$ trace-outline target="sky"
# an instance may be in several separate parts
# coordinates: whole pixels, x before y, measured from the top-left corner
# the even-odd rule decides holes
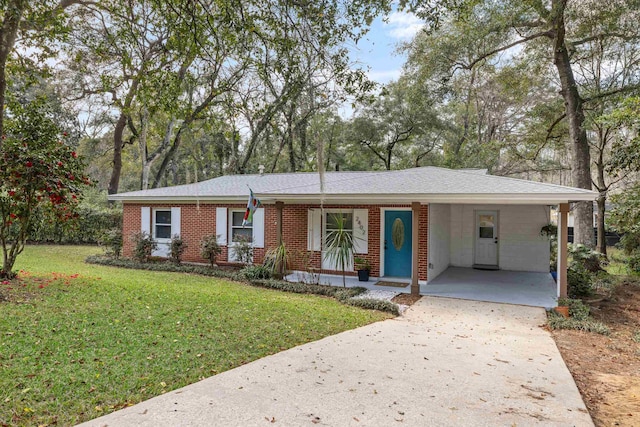
[[[414,15],[402,12],[393,12],[384,22],[382,18],[378,18],[373,22],[370,30],[359,43],[351,48],[352,57],[363,69],[367,70],[370,79],[383,84],[399,78],[406,57],[396,52],[398,45],[403,42],[410,41],[423,26],[420,20]]]

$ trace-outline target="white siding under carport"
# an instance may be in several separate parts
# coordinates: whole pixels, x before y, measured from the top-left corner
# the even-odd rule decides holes
[[[550,247],[548,239],[540,235],[540,229],[549,222],[549,207],[544,205],[459,205],[451,204],[450,209],[450,225],[451,229],[450,248],[450,265],[460,267],[472,267],[474,260],[475,212],[479,210],[498,210],[499,267],[504,270],[539,272],[549,272]]]
[[[429,238],[428,255],[429,259],[428,280],[436,277],[449,267],[451,262],[450,257],[451,223],[451,208],[449,204],[429,204]]]

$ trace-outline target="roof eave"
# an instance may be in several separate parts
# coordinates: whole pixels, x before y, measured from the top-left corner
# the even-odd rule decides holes
[[[563,194],[445,194],[409,194],[405,195],[389,194],[357,194],[353,195],[341,194],[328,194],[323,196],[324,203],[372,204],[387,203],[409,203],[413,202],[430,203],[453,203],[468,204],[472,203],[497,204],[550,204],[567,203],[581,201],[594,201],[598,194],[594,192],[587,193]],[[277,200],[285,202],[294,202],[298,203],[317,202],[320,196],[307,194],[289,195],[255,194],[262,200]]]
[[[112,201],[135,202],[158,203],[163,203],[172,202],[176,203],[183,202],[187,203],[204,202],[217,202],[215,203],[230,202],[235,203],[242,202],[246,202],[248,196],[169,196],[129,196],[124,194],[114,194],[108,196],[108,200]]]
[[[260,200],[267,203],[278,201],[293,203],[310,203],[317,204],[321,198],[325,203],[352,204],[409,203],[413,202],[430,203],[445,203],[468,204],[480,203],[487,204],[547,204],[551,205],[583,201],[594,201],[599,194],[595,192],[586,192],[582,193],[536,193],[498,194],[407,194],[403,195],[393,194],[271,194],[254,193]],[[107,197],[110,200],[128,202],[142,202],[155,204],[172,202],[179,203],[213,202],[218,203],[241,203],[247,201],[247,196],[132,196],[114,194]]]

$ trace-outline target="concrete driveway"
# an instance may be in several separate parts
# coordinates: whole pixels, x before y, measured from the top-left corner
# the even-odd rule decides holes
[[[538,326],[545,322],[545,311],[540,308],[432,297],[424,297],[401,317],[352,330],[276,354],[89,422],[86,426],[311,426],[451,426],[525,426],[530,425],[593,426],[574,382],[550,334]]]

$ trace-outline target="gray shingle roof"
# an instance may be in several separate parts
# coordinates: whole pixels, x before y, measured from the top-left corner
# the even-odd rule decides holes
[[[407,200],[426,201],[465,200],[474,201],[478,199],[515,200],[522,201],[531,198],[537,201],[576,200],[594,200],[598,193],[592,191],[563,186],[484,174],[477,170],[456,170],[434,167],[423,167],[393,171],[344,172],[325,172],[324,200],[353,200],[366,197],[373,202],[384,200]],[[321,194],[319,176],[317,172],[255,175],[236,175],[224,176],[193,184],[124,193],[110,196],[114,200],[179,200],[202,199],[229,200],[244,199],[249,195],[249,186],[258,197],[265,199],[292,199],[306,200],[319,199]]]

